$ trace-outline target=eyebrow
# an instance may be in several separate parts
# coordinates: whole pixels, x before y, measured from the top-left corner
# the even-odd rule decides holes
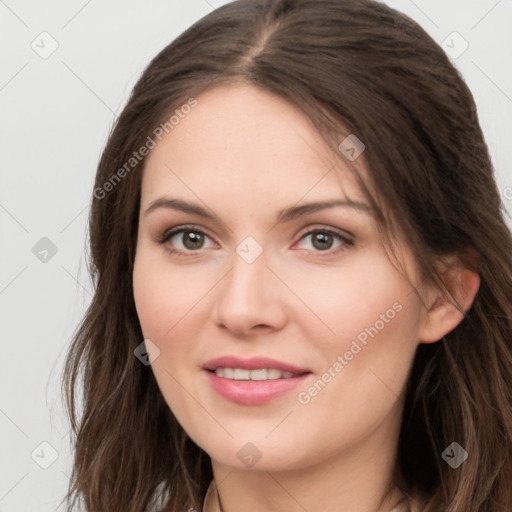
[[[308,203],[298,206],[294,206],[286,208],[280,211],[277,217],[277,223],[289,222],[303,216],[322,210],[337,207],[345,207],[370,214],[372,214],[372,208],[366,203],[351,200],[335,199]],[[223,223],[220,218],[197,204],[190,203],[184,200],[162,197],[152,202],[143,214],[147,215],[157,209],[162,208],[171,209],[200,216],[208,219],[215,220],[220,223]]]

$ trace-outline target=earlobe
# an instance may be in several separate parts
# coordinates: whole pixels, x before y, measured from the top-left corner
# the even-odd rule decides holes
[[[473,303],[475,297],[480,285],[480,277],[478,273],[470,270],[458,268],[453,268],[446,272],[443,280],[445,285],[445,290],[437,289],[433,295],[427,309],[424,313],[418,334],[418,338],[421,343],[432,343],[437,341],[457,327],[464,318]]]

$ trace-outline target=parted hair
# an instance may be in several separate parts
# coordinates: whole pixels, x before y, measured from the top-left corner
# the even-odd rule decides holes
[[[66,500],[69,512],[80,503],[89,512],[187,511],[191,506],[200,511],[212,473],[210,457],[190,439],[165,402],[151,370],[133,355],[143,336],[134,305],[132,275],[136,247],[142,173],[146,157],[127,168],[127,163],[176,109],[212,87],[242,81],[283,98],[300,108],[334,150],[349,132],[364,142],[365,180],[351,165],[363,192],[376,211],[380,231],[392,240],[392,233],[403,232],[425,279],[443,283],[437,262],[454,254],[457,264],[480,274],[480,286],[472,305],[459,325],[435,344],[419,344],[407,384],[397,457],[396,482],[408,498],[421,498],[422,512],[504,512],[512,509],[512,237],[504,219],[505,212],[471,92],[440,46],[413,20],[382,3],[370,0],[239,0],[220,7],[196,22],[153,58],[136,83],[125,106],[112,129],[98,165],[90,209],[88,269],[94,284],[94,296],[70,343],[63,375],[63,392],[72,427],[74,462]],[[467,460],[455,470],[442,459],[442,452],[455,440],[468,452]],[[123,167],[128,171],[114,185],[104,186]]]

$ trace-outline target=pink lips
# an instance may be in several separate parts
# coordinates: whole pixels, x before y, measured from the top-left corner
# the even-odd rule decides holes
[[[225,356],[210,360],[203,365],[203,368],[207,370],[215,370],[220,367],[225,368],[236,368],[252,370],[255,369],[268,368],[272,368],[293,373],[301,373],[310,372],[310,370],[305,368],[300,368],[296,366],[273,359],[264,357],[254,357],[247,359],[243,359],[233,356]]]
[[[311,374],[310,370],[272,359],[263,357],[255,357],[248,359],[242,359],[232,356],[225,356],[208,361],[203,367],[210,384],[214,390],[222,396],[236,403],[244,405],[256,405],[265,403],[299,386]],[[237,368],[250,370],[266,368],[272,368],[296,374],[299,374],[295,377],[261,381],[243,380],[235,380],[217,376],[214,372],[218,367],[225,368]]]

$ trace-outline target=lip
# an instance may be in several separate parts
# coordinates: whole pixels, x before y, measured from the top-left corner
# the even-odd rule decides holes
[[[305,373],[296,377],[262,381],[240,380],[235,380],[218,376],[213,372],[204,369],[201,373],[205,374],[212,388],[220,395],[238,404],[245,405],[258,405],[266,403],[288,392],[302,384],[312,373]]]
[[[219,394],[225,398],[241,405],[258,405],[266,403],[288,392],[301,385],[312,373],[309,369],[300,367],[277,360],[265,357],[254,357],[247,359],[242,359],[235,356],[224,356],[207,361],[202,368],[212,388]],[[220,367],[225,368],[237,368],[251,370],[266,368],[272,368],[300,375],[294,377],[261,381],[241,380],[235,380],[217,376],[213,371]]]
[[[272,368],[293,373],[310,373],[312,370],[305,368],[301,368],[278,360],[265,357],[255,357],[244,359],[234,356],[224,356],[207,361],[203,366],[203,369],[213,371],[220,367],[225,368],[237,368],[251,370],[267,368]]]

